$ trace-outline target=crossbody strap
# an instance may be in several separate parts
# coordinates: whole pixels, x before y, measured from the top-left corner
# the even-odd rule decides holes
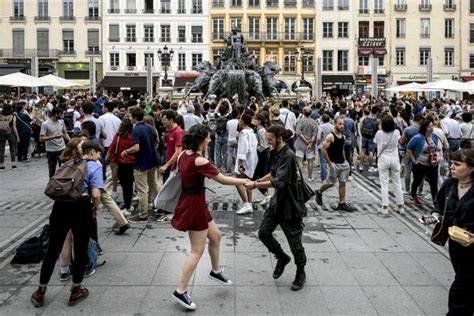
[[[391,140],[393,137],[394,132],[392,130],[392,133],[390,137],[388,142],[387,143],[381,151],[380,153],[377,153],[377,157],[380,157],[385,150],[388,146],[389,145]]]

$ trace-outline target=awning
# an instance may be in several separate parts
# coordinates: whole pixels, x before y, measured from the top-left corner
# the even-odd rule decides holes
[[[385,55],[387,52],[388,51],[384,48],[374,48],[374,55]]]
[[[474,80],[474,76],[463,76],[462,79],[466,82]]]
[[[1,67],[0,70],[0,76],[2,76],[18,72],[19,72],[24,69],[22,68],[11,68]]]
[[[176,77],[174,83],[173,87],[180,88],[186,87],[186,83],[193,83],[195,80],[197,76],[179,76],[181,77]]]
[[[417,80],[407,81],[397,81],[398,86],[399,85],[403,85],[412,83],[416,82],[417,83],[426,83],[426,79],[415,79]]]
[[[354,82],[353,76],[351,75],[322,75],[322,80],[323,84],[327,84],[325,85],[331,84],[335,85],[340,84],[353,84]]]
[[[100,87],[106,89],[122,89],[126,90],[131,89],[146,89],[147,85],[147,78],[142,76],[140,77],[122,76],[105,76],[103,80],[99,84]],[[157,77],[153,77],[153,83],[159,78]]]
[[[371,48],[358,48],[358,55],[370,55],[372,53],[373,49]]]

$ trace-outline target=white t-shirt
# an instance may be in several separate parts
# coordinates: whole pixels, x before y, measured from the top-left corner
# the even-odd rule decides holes
[[[398,156],[398,142],[400,138],[400,133],[398,129],[396,129],[392,132],[387,133],[381,130],[378,130],[374,138],[374,142],[377,146],[377,153],[380,158],[381,155],[394,156],[394,155]]]
[[[235,174],[240,174],[240,166],[244,167],[244,173],[247,177],[252,178],[258,161],[257,149],[258,143],[257,137],[252,129],[248,128],[249,129],[244,129],[240,132],[238,141],[236,162],[234,170]]]
[[[108,112],[99,117],[98,121],[99,120],[107,137],[105,138],[107,139],[102,139],[102,145],[107,148],[111,145],[113,138],[117,132],[120,126],[121,122],[121,120],[112,113]]]
[[[79,120],[78,119],[74,125],[74,131],[81,131],[81,124],[86,121],[92,121],[95,123],[96,127],[96,136],[99,140],[100,138],[101,133],[103,130],[103,125],[101,121],[92,116],[88,116],[90,117],[83,117],[85,118],[81,121]]]
[[[281,121],[285,124],[285,128],[291,130],[295,135],[295,131],[297,120],[295,114],[287,108],[283,108],[281,109],[280,110],[280,115],[279,117]]]
[[[238,130],[238,122],[240,122],[236,119],[231,119],[226,123],[228,134],[228,141],[237,141],[237,137],[239,133]]]

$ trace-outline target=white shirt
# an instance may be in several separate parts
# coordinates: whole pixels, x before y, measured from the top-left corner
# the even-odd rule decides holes
[[[112,113],[108,112],[100,116],[98,120],[101,122],[103,129],[106,135],[106,139],[102,139],[102,145],[106,148],[110,146],[112,142],[113,138],[117,132],[120,126],[121,122],[121,120]]]
[[[461,130],[459,122],[455,120],[448,117],[443,118],[440,123],[442,129],[446,135],[447,139],[460,139],[461,137]]]
[[[184,130],[187,131],[193,126],[201,123],[202,122],[199,117],[192,113],[187,113],[187,114],[183,116],[184,126]]]
[[[462,133],[462,138],[468,138],[466,139],[474,138],[473,123],[471,122],[468,123],[464,122],[460,124],[460,126]]]
[[[295,114],[287,108],[284,108],[280,109],[280,114],[279,119],[285,124],[285,128],[291,130],[295,135],[295,131],[297,120]]]
[[[258,143],[257,137],[252,129],[248,128],[249,129],[244,129],[240,132],[238,140],[237,153],[236,162],[234,170],[235,173],[240,174],[239,166],[243,166],[244,170],[244,173],[247,177],[252,178],[258,161],[257,149]]]
[[[239,133],[238,130],[238,119],[231,119],[226,123],[228,134],[228,141],[237,141],[237,137]]]
[[[95,123],[96,127],[96,136],[99,140],[100,138],[101,133],[103,130],[103,125],[101,121],[92,116],[87,116],[89,117],[84,117],[83,121],[79,120],[78,119],[74,125],[74,129],[73,130],[77,131],[81,131],[81,124],[86,121],[92,121]],[[115,134],[111,136],[113,137]]]
[[[374,138],[374,143],[377,144],[377,153],[380,157],[382,155],[387,157],[394,156],[398,157],[398,142],[400,138],[400,133],[398,129],[396,129],[393,131],[388,133],[378,129]]]

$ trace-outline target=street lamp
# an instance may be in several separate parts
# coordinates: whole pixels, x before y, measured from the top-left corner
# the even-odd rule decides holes
[[[171,85],[171,80],[168,80],[167,70],[171,63],[172,58],[174,53],[173,49],[169,50],[167,46],[165,45],[162,51],[160,48],[157,52],[159,60],[160,60],[163,67],[164,67],[165,73],[164,79],[162,81],[162,86],[170,87]]]
[[[296,60],[301,62],[301,81],[300,79],[301,86],[306,86],[306,82],[304,78],[304,76],[305,66],[308,59],[307,52],[307,51],[305,48],[301,47],[300,46],[299,51],[297,50],[296,49],[295,54],[300,57],[297,57]]]

